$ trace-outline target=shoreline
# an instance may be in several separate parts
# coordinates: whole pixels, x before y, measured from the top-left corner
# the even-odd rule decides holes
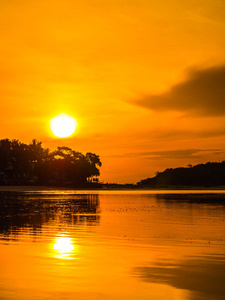
[[[3,185],[5,186],[0,186],[0,192],[9,191],[16,191],[43,191],[84,191],[103,192],[112,191],[117,192],[115,191],[122,192],[133,192],[131,191],[138,192],[168,192],[189,192],[198,192],[208,192],[212,191],[217,192],[225,192],[225,186],[209,187],[174,187],[156,187],[152,188],[148,187],[127,187],[123,186],[115,187],[104,187],[106,186],[93,188],[94,187],[83,187],[61,186],[35,186],[27,185],[29,186],[11,185],[13,186],[7,185]]]

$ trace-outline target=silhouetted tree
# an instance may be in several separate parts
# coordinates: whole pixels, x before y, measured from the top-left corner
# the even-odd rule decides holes
[[[68,183],[73,184],[83,184],[100,175],[98,167],[101,167],[101,162],[98,155],[91,153],[84,155],[82,153],[75,151],[68,147],[58,147],[56,150],[52,151],[43,148],[41,142],[34,139],[28,145],[20,142],[19,140],[10,140],[6,139],[0,141],[0,172],[5,174],[7,184],[20,184],[35,183],[47,184],[51,183],[60,184]]]

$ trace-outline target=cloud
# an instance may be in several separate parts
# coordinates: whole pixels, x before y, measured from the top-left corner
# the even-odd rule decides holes
[[[197,158],[201,157],[202,152],[207,152],[207,154],[219,155],[225,152],[221,151],[223,150],[215,149],[206,150],[196,149],[184,149],[180,150],[175,150],[157,151],[153,151],[134,153],[136,152],[131,153],[127,153],[122,155],[116,155],[112,157],[132,157],[136,158],[153,159],[180,159]]]
[[[176,130],[177,129],[169,130],[165,129],[164,131],[162,130],[155,132],[155,136],[153,137],[160,138],[177,138],[182,139],[182,138],[186,139],[188,138],[192,138],[196,139],[203,138],[220,137],[225,135],[225,130],[222,128],[218,129],[204,130],[199,129],[197,130],[193,130],[191,127],[189,130],[183,129],[184,130],[180,129]],[[152,132],[148,132],[148,137],[151,133]]]
[[[203,150],[195,149],[187,149],[183,150],[176,150],[158,151],[154,151],[139,153],[139,156],[149,159],[166,159],[170,158],[183,159],[197,157],[196,155],[197,153],[202,151]]]
[[[146,95],[134,103],[152,110],[161,112],[168,111],[177,111],[191,113],[192,115],[221,116],[225,115],[225,65],[221,66],[217,66],[202,70],[196,70],[189,72],[189,75],[186,81],[177,84],[171,87],[172,88],[163,94],[155,95]]]

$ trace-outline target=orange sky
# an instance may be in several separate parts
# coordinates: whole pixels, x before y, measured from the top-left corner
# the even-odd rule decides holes
[[[99,155],[103,164],[100,179],[105,182],[137,182],[169,167],[184,166],[203,162],[224,160],[225,138],[225,4],[223,0],[192,0],[188,1],[166,0],[157,1],[145,0],[97,0],[78,1],[74,0],[14,0],[10,1],[2,0],[0,4],[0,33],[1,45],[0,49],[1,133],[0,138],[15,138],[27,143],[35,138],[43,142],[43,146],[53,149],[60,145],[65,145],[83,153],[93,152]],[[53,137],[49,129],[49,120],[61,112],[69,114],[76,118],[79,124],[76,134],[67,139],[58,139]]]

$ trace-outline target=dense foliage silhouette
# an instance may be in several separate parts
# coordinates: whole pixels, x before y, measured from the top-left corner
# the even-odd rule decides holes
[[[101,167],[101,162],[98,155],[91,153],[82,154],[67,147],[59,147],[55,150],[51,151],[42,147],[42,142],[40,142],[35,139],[34,138],[30,144],[23,143],[17,140],[2,139],[4,140],[0,140],[0,184],[13,184],[17,185],[32,184],[42,184],[46,185],[50,184],[55,185],[68,185],[72,184],[77,185],[84,185],[90,182],[99,182],[97,177],[101,174],[98,167]]]
[[[153,187],[157,186],[158,187],[163,186],[161,187],[168,186],[201,186],[205,187],[216,186],[220,186],[225,185],[225,161],[221,162],[208,162],[205,164],[199,164],[194,166],[190,165],[187,167],[173,168],[167,169],[162,172],[157,172],[155,177],[142,180],[138,182],[138,186],[149,186]]]

